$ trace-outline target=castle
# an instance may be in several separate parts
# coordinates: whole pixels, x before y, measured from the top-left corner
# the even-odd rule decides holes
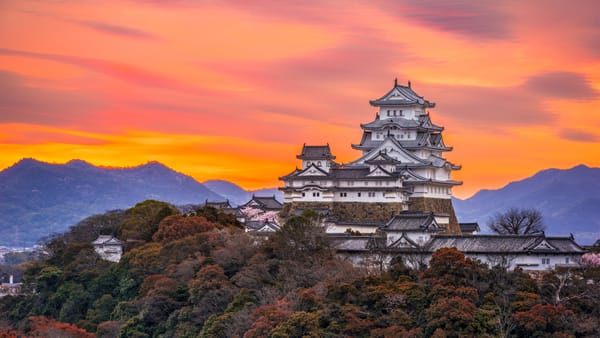
[[[478,227],[476,223],[458,224],[451,201],[453,187],[462,183],[451,179],[452,172],[461,168],[446,160],[443,154],[453,149],[444,144],[442,136],[443,127],[433,123],[427,110],[436,106],[413,91],[410,82],[404,87],[395,81],[393,88],[380,98],[369,102],[379,109],[373,121],[361,125],[363,132],[361,142],[351,146],[363,152],[359,158],[347,164],[336,163],[329,145],[304,145],[298,158],[303,165],[282,178],[284,197],[283,216],[296,214],[305,209],[312,209],[324,216],[321,221],[338,255],[357,265],[367,267],[388,266],[394,258],[400,258],[409,266],[416,268],[428,263],[435,251],[441,248],[454,247],[470,258],[478,260],[491,266],[501,265],[511,269],[544,270],[559,267],[577,267],[585,250],[576,244],[573,237],[548,237],[541,233],[525,235],[477,235]]]
[[[451,179],[451,173],[461,167],[446,160],[442,154],[453,150],[443,142],[442,132],[444,128],[433,123],[427,110],[435,107],[435,103],[428,101],[414,91],[409,81],[407,86],[399,85],[396,79],[392,89],[380,98],[369,102],[378,109],[374,120],[360,125],[363,131],[360,143],[351,146],[363,153],[358,159],[346,164],[337,163],[329,145],[304,145],[298,159],[302,160],[302,167],[279,179],[283,181],[284,202],[291,209],[326,209],[339,221],[384,221],[403,211],[424,211],[433,212],[437,221],[449,233],[459,233],[460,229],[451,202],[452,188],[462,183]]]

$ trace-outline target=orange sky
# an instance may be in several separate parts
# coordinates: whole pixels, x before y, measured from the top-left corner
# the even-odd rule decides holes
[[[303,144],[330,144],[340,163],[355,159],[359,154],[349,147],[361,139],[359,124],[372,120],[376,110],[367,103],[389,91],[395,78],[404,83],[411,79],[413,90],[438,105],[431,112],[433,122],[445,126],[445,142],[456,149],[446,157],[464,168],[455,175],[464,185],[455,189],[455,195],[466,198],[481,188],[497,188],[548,167],[567,168],[581,163],[600,167],[600,3],[594,0],[573,2],[559,1],[401,1],[397,0],[284,2],[269,0],[245,1],[50,1],[0,1],[0,169],[27,157],[61,163],[77,158],[102,166],[134,166],[154,159],[201,181],[218,178],[230,180],[248,189],[278,185],[277,177],[289,173],[297,164],[295,157]]]

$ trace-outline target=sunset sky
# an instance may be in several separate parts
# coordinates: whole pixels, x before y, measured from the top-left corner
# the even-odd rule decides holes
[[[433,122],[445,126],[445,143],[455,148],[446,158],[464,168],[454,176],[465,183],[454,190],[456,196],[466,198],[481,188],[498,188],[513,180],[525,178],[544,168],[568,168],[581,163],[600,167],[600,1],[435,1],[431,0],[317,1],[234,0],[230,1],[5,1],[0,1],[0,170],[28,157],[49,162],[63,163],[76,158],[101,166],[133,166],[155,160],[202,181],[215,178],[230,180],[248,189],[278,186],[277,178],[294,170],[302,144],[330,144],[339,162],[349,162],[360,155],[349,144],[359,142],[362,134],[359,124],[373,120],[376,109],[368,103],[390,90],[396,77],[401,84],[411,80],[413,90],[438,105],[430,111]]]

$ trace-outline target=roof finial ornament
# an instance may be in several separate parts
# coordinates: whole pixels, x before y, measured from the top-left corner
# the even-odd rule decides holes
[[[395,79],[394,85],[395,87],[398,86],[397,80],[397,76]]]
[[[408,80],[408,87],[411,88],[411,82],[412,81]]]

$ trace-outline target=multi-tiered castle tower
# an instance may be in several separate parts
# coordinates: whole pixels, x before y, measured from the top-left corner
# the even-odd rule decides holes
[[[284,201],[290,209],[306,208],[319,209],[328,209],[333,216],[341,220],[356,221],[384,221],[405,210],[434,212],[439,224],[446,226],[448,232],[460,232],[451,201],[453,187],[462,183],[451,179],[452,172],[461,168],[446,160],[442,154],[453,149],[444,144],[442,136],[443,127],[433,124],[427,109],[435,107],[435,103],[427,101],[412,90],[410,82],[405,86],[399,85],[396,80],[393,88],[379,99],[370,101],[371,105],[379,109],[373,121],[360,125],[364,133],[359,144],[352,144],[353,148],[362,151],[362,156],[347,164],[336,163],[329,145],[303,146],[302,153],[296,157],[302,161],[302,167],[280,178],[284,183]]]

